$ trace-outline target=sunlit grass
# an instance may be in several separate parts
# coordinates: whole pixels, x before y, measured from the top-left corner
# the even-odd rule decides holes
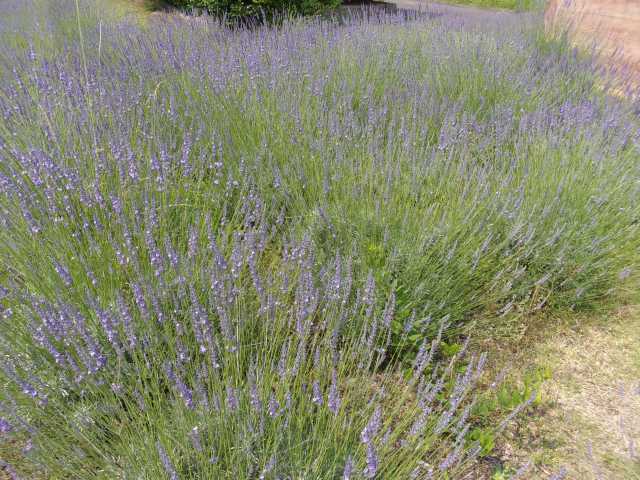
[[[545,0],[441,0],[442,3],[449,3],[461,5],[465,5],[484,8],[505,9],[509,10],[526,11],[539,9],[543,8],[546,2]]]

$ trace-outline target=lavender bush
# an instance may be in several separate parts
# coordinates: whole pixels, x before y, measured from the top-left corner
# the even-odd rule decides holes
[[[513,24],[473,25],[463,19],[369,12],[346,19],[285,21],[279,28],[228,29],[213,19],[149,21],[145,26],[111,19],[92,3],[4,2],[0,29],[0,373],[0,427],[3,437],[26,446],[23,459],[11,469],[61,478],[460,478],[480,449],[469,437],[475,390],[485,360],[461,351],[445,361],[437,348],[442,338],[478,315],[506,316],[543,308],[590,307],[634,274],[638,258],[640,136],[636,108],[598,88],[595,63],[561,42],[544,39],[537,16],[514,17]]]

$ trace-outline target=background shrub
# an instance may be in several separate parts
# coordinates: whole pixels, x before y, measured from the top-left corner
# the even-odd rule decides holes
[[[325,12],[338,6],[342,0],[169,0],[169,2],[177,7],[190,11],[205,11],[211,14],[218,15],[223,15],[232,18],[257,17],[265,16],[270,17],[275,14],[282,13],[289,13],[305,15],[313,15]]]

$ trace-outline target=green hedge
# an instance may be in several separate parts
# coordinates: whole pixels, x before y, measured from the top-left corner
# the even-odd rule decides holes
[[[341,0],[169,0],[169,3],[186,10],[202,10],[217,15],[225,15],[232,18],[243,18],[264,15],[271,18],[274,14],[283,12],[306,15],[311,15],[321,13],[337,7],[341,2]]]

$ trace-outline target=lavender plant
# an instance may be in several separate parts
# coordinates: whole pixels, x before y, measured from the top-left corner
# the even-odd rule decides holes
[[[479,314],[505,316],[542,308],[589,307],[633,276],[637,265],[640,137],[635,107],[598,89],[596,64],[561,43],[544,39],[536,16],[524,16],[508,24],[473,25],[463,19],[369,12],[339,21],[314,19],[284,21],[278,28],[229,29],[213,19],[150,21],[146,26],[108,18],[96,4],[62,2],[55,7],[33,0],[38,25],[25,19],[30,10],[8,0],[1,6],[12,12],[0,24],[0,179],[0,380],[0,432],[27,445],[23,472],[29,463],[54,478],[453,478],[461,477],[480,448],[469,436],[474,393],[485,360],[461,352],[443,362],[437,350],[441,339]]]
[[[405,478],[426,468],[435,479],[463,471],[477,451],[468,439],[470,395],[482,371],[484,358],[467,358],[463,370],[456,370],[462,355],[437,369],[432,362],[437,342],[421,351],[407,380],[388,351],[390,306],[382,312],[375,308],[376,291],[372,281],[361,285],[351,277],[350,260],[338,258],[322,275],[314,274],[315,259],[308,241],[286,245],[275,268],[269,248],[273,231],[260,221],[263,213],[254,205],[243,213],[245,230],[235,230],[227,240],[217,235],[207,217],[197,224],[188,245],[166,254],[155,268],[141,269],[144,260],[134,248],[126,253],[137,282],[123,283],[114,293],[114,300],[106,305],[102,282],[70,299],[75,279],[60,266],[61,280],[48,300],[14,283],[4,294],[16,308],[7,319],[15,323],[3,340],[2,373],[8,384],[2,400],[3,429],[30,440],[29,458],[46,471],[65,478],[137,477],[150,478],[385,478]]]

